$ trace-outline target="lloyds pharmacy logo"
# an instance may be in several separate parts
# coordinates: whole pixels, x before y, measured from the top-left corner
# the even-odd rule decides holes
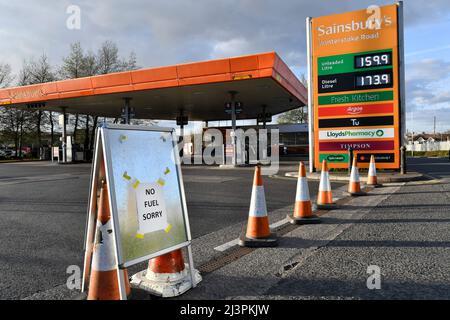
[[[326,134],[327,138],[340,138],[353,137],[351,138],[358,137],[368,137],[372,138],[376,136],[381,138],[385,135],[385,131],[382,129],[378,129],[376,130],[363,130],[355,131],[357,130],[351,131],[352,130],[340,131],[327,131]]]

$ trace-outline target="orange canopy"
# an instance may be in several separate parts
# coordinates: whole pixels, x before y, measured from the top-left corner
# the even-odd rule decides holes
[[[230,101],[230,91],[236,91],[236,101],[243,103],[243,111],[238,115],[238,119],[247,119],[256,118],[258,113],[262,113],[262,105],[266,106],[266,111],[275,114],[305,105],[307,101],[307,90],[275,52],[245,56],[131,71],[18,87],[0,89],[0,105],[21,108],[41,108],[45,110],[60,112],[64,107],[67,112],[112,117],[120,117],[125,98],[131,98],[130,106],[134,108],[136,118],[147,119],[161,119],[174,120],[181,110],[192,120],[222,120],[231,117],[224,112],[224,104]]]

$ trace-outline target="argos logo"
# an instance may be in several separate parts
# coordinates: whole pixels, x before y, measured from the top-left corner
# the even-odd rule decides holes
[[[348,114],[352,114],[353,115],[362,113],[363,109],[363,107],[361,106],[351,106],[353,107],[348,107],[346,110]]]

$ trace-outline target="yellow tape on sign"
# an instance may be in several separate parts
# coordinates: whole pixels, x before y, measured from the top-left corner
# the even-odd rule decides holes
[[[129,176],[128,175],[126,171],[123,173],[123,178],[129,181],[130,179],[131,181],[131,177]]]
[[[166,169],[164,173],[164,175],[166,175],[170,173],[170,170],[167,166]]]
[[[140,181],[138,180],[134,183],[133,188],[135,189],[140,185]]]
[[[142,234],[138,234],[140,233],[136,234],[136,238],[140,239],[144,239],[144,235]]]
[[[166,233],[169,233],[170,229],[171,231],[172,226],[170,223],[167,228],[165,230]]]
[[[162,179],[160,177],[157,181],[158,184],[162,186],[166,185],[165,184],[165,181]]]
[[[119,140],[121,143],[122,143],[127,140],[127,136],[123,135],[120,135]]]

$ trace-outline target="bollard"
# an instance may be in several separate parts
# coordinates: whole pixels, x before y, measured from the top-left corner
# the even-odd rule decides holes
[[[401,158],[400,161],[401,161],[400,166],[400,174],[406,174],[407,170],[406,157],[406,147],[404,146],[403,145],[400,149]]]
[[[348,173],[349,177],[351,175],[351,171],[353,162],[353,149],[354,148],[350,147],[348,149]]]

